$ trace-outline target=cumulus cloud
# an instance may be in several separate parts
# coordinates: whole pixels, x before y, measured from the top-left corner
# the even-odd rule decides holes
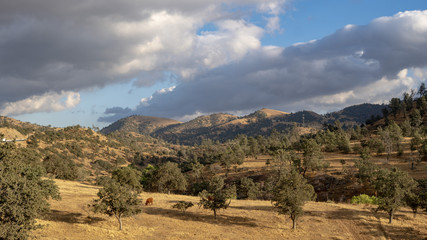
[[[204,71],[240,60],[249,52],[260,47],[260,39],[265,31],[262,26],[255,26],[241,16],[242,12],[260,10],[263,15],[277,17],[285,1],[269,0],[235,0],[225,1],[203,0],[164,1],[152,0],[126,0],[118,1],[96,0],[91,1],[81,0],[70,1],[60,0],[41,0],[35,1],[16,0],[2,2],[0,26],[0,82],[3,86],[0,90],[0,105],[9,102],[14,102],[51,92],[74,91],[97,87],[102,87],[109,84],[137,79],[136,84],[140,86],[148,86],[164,79],[164,72],[172,72],[178,76],[180,81],[185,81]],[[203,31],[203,26],[211,24],[217,28],[210,31]]]
[[[321,111],[334,110],[340,109],[344,104],[347,105],[365,103],[375,103],[379,104],[388,103],[390,96],[395,97],[402,96],[404,92],[416,87],[420,81],[413,70],[413,77],[409,75],[408,69],[404,69],[398,73],[394,79],[389,79],[384,77],[379,80],[364,86],[355,88],[351,90],[329,95],[313,98],[303,102],[297,102],[293,107],[305,105],[305,107],[309,106],[314,108],[315,107]]]
[[[218,112],[244,110],[273,106],[292,107],[302,102],[332,105],[353,102],[368,94],[389,98],[391,96],[383,93],[395,93],[398,86],[413,86],[415,79],[408,77],[408,69],[418,76],[422,75],[421,69],[427,67],[427,11],[411,11],[399,13],[393,16],[377,18],[367,25],[360,26],[349,25],[322,39],[294,45],[286,48],[270,47],[259,47],[246,52],[240,60],[228,63],[197,74],[192,81],[181,82],[172,92],[156,96],[133,110],[134,113],[168,117],[190,115],[200,112]]]
[[[80,101],[80,94],[76,92],[64,92],[58,93],[54,93],[52,92],[44,94],[40,96],[32,96],[32,97],[14,102],[10,102],[4,103],[0,111],[0,115],[16,115],[32,113],[37,112],[45,112],[60,111],[71,108],[75,107]]]

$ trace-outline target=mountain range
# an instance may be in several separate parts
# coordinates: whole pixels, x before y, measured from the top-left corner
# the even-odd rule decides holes
[[[239,117],[231,114],[223,113],[218,113],[201,116],[187,122],[180,122],[172,119],[146,116],[140,116],[136,115],[121,119],[102,129],[100,133],[107,134],[121,132],[130,132],[160,138],[169,142],[187,144],[191,145],[200,143],[204,139],[209,139],[223,141],[233,138],[240,134],[244,134],[250,136],[263,135],[267,135],[274,129],[279,131],[283,131],[295,126],[311,129],[318,129],[327,124],[332,124],[338,119],[344,127],[350,127],[363,124],[373,116],[382,116],[382,109],[386,107],[385,105],[367,103],[348,107],[338,111],[322,115],[311,111],[301,111],[294,113],[289,113],[276,110],[263,108],[248,115]]]

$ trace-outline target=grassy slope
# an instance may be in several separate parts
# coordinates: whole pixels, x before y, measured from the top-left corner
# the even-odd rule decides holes
[[[142,198],[154,197],[155,201],[154,206],[144,207],[143,213],[136,216],[124,218],[124,231],[118,231],[117,220],[113,217],[91,213],[86,206],[96,197],[98,187],[81,183],[57,180],[63,199],[59,201],[52,201],[52,212],[38,221],[46,227],[33,233],[33,239],[194,239],[347,239],[427,239],[427,215],[424,211],[414,218],[410,209],[404,208],[399,211],[392,225],[388,224],[387,215],[383,212],[374,213],[374,206],[354,205],[343,203],[319,203],[309,202],[304,208],[307,214],[298,221],[299,230],[295,231],[291,229],[292,224],[288,216],[278,215],[273,209],[269,201],[232,200],[230,208],[220,211],[218,219],[214,220],[212,212],[196,207],[190,208],[185,215],[170,207],[175,202],[181,200],[199,202],[197,197],[151,193],[142,193]],[[377,164],[388,168],[396,166],[410,173],[415,178],[427,178],[427,162],[421,162],[414,170],[410,170],[410,162],[406,161],[410,156],[407,137],[405,141],[405,154],[399,159],[394,153],[389,163],[385,163],[385,155],[372,158]],[[352,160],[358,158],[357,154],[326,153],[325,157],[331,166],[325,172],[338,177],[343,177],[340,159],[346,159],[345,167],[350,169],[353,164]],[[229,174],[256,173],[266,167],[265,163],[269,156],[261,156],[257,159],[247,159],[244,164],[238,167],[237,172]],[[310,177],[320,175],[324,172],[309,173]]]
[[[33,239],[166,239],[313,239],[424,239],[427,235],[427,213],[421,213],[414,219],[410,209],[403,209],[397,213],[394,223],[389,226],[386,214],[382,212],[374,213],[373,206],[308,202],[304,208],[306,213],[298,222],[299,229],[294,232],[291,228],[291,221],[287,216],[279,215],[274,211],[270,201],[232,200],[230,208],[220,211],[217,221],[213,217],[212,212],[196,207],[191,208],[184,214],[170,207],[173,203],[180,200],[191,201],[196,204],[199,198],[189,196],[152,193],[143,193],[141,198],[153,197],[155,201],[153,206],[143,207],[143,213],[132,217],[124,218],[123,225],[125,230],[119,231],[117,221],[114,217],[90,213],[87,207],[91,200],[96,197],[97,187],[75,182],[56,180],[62,195],[62,201],[52,201],[52,211],[37,222],[46,226],[33,232]]]

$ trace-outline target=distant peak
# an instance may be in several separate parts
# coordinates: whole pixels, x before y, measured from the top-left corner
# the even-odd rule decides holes
[[[265,108],[263,108],[258,111],[261,112],[265,113],[267,117],[273,117],[283,115],[289,114],[289,113],[277,110]]]

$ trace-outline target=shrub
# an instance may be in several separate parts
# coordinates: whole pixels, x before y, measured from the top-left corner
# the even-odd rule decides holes
[[[70,159],[65,156],[53,155],[48,155],[43,161],[43,165],[46,170],[47,173],[51,174],[56,177],[55,178],[67,180],[75,180],[79,178],[79,173],[77,165]]]
[[[106,161],[102,160],[97,160],[90,164],[96,169],[108,171],[111,171],[113,169],[113,165],[110,163]]]
[[[188,201],[189,202],[183,201],[179,201],[179,202],[173,205],[172,207],[177,209],[183,212],[184,213],[185,213],[187,209],[195,205],[193,203]]]
[[[372,204],[377,205],[378,203],[378,198],[374,196],[370,196],[365,194],[362,194],[358,196],[353,196],[351,200],[351,203],[354,204]]]

